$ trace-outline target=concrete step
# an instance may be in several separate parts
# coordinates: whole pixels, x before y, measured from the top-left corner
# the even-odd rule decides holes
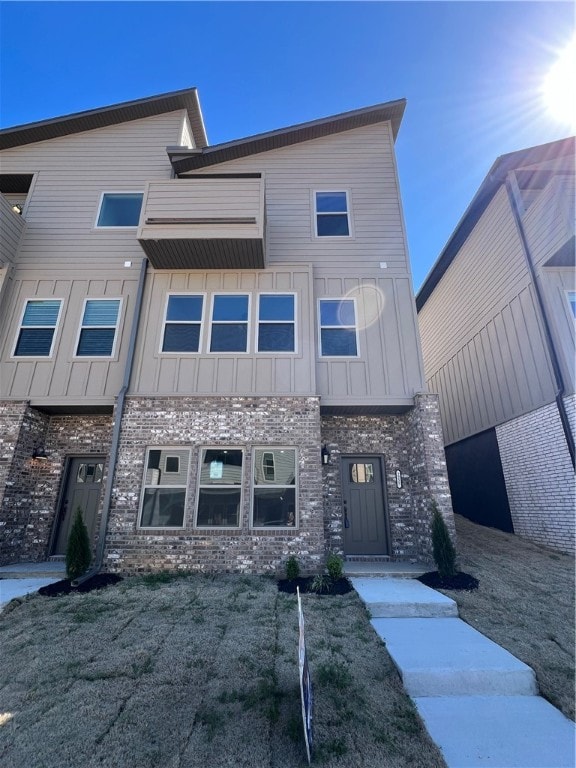
[[[391,578],[396,578],[413,579],[431,570],[430,566],[420,564],[405,562],[392,562],[383,560],[377,561],[360,560],[356,561],[345,561],[343,569],[344,575],[348,577]]]
[[[65,563],[62,561],[46,561],[48,562],[26,563],[18,563],[0,567],[0,580],[7,579],[32,579],[36,578],[61,579],[65,579]]]
[[[371,622],[379,636],[384,640],[388,650],[400,672],[408,694],[413,697],[446,696],[477,696],[492,695],[515,696],[533,695],[537,693],[535,675],[530,667],[459,619],[451,618],[374,618]]]
[[[440,748],[449,768],[485,768],[490,765],[496,768],[575,768],[575,724],[540,696],[453,696],[435,698],[431,697],[414,699],[419,712],[432,738]]]
[[[414,579],[386,578],[367,577],[361,578],[356,577],[351,579],[352,584],[369,611],[372,618],[423,618],[458,617],[458,610],[455,601],[448,597],[428,587]]]

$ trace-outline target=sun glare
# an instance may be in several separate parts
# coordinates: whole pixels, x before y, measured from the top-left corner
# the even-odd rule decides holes
[[[576,35],[561,52],[545,79],[542,88],[543,97],[549,113],[553,119],[568,126],[572,130],[576,130]]]

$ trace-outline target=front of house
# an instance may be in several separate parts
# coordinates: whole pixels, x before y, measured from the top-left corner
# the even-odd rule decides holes
[[[208,146],[195,88],[0,132],[0,187],[2,208],[0,434],[1,562],[39,560],[64,554],[73,512],[81,506],[100,563],[106,570],[128,572],[169,569],[278,572],[292,553],[306,570],[319,571],[329,550],[350,556],[429,560],[431,500],[435,500],[452,526],[437,401],[425,388],[394,151],[405,102],[392,102],[212,147]]]

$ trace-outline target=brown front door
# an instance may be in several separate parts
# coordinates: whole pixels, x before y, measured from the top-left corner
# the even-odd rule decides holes
[[[54,555],[65,555],[69,535],[78,507],[82,510],[83,518],[88,530],[90,541],[94,542],[96,531],[96,526],[101,494],[105,457],[99,456],[90,456],[70,459],[65,489],[59,514],[59,521],[52,553]]]
[[[355,456],[342,458],[342,478],[344,525],[344,550],[346,555],[390,555],[390,549],[385,504],[384,469],[381,457],[375,456]]]

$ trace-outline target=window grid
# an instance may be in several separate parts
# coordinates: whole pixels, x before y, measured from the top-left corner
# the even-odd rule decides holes
[[[29,299],[25,302],[13,352],[13,357],[52,357],[54,343],[63,303],[61,299]]]

